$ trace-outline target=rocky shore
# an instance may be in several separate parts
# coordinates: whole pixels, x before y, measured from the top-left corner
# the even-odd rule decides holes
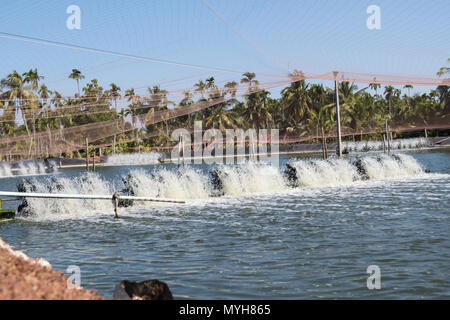
[[[22,252],[14,250],[0,238],[0,300],[100,300],[105,299],[91,290],[87,290],[82,288],[76,289],[69,289],[67,286],[68,277],[64,276],[63,272],[54,270],[49,263],[49,262],[43,259],[34,259],[29,257]]]

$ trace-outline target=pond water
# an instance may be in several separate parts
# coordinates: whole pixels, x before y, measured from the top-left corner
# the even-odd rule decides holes
[[[381,154],[363,154],[364,178],[353,164],[354,158],[322,160],[281,156],[279,168],[268,164],[243,163],[237,166],[196,165],[178,171],[176,165],[107,166],[99,168],[95,174],[87,174],[81,169],[65,169],[51,175],[36,175],[29,177],[35,191],[69,193],[110,194],[125,187],[121,179],[127,175],[136,195],[186,199],[186,204],[138,204],[118,210],[122,219],[114,219],[111,201],[29,199],[30,216],[18,216],[15,220],[0,223],[0,236],[14,248],[25,251],[29,256],[46,258],[54,268],[64,271],[73,264],[81,268],[81,286],[94,289],[107,298],[111,297],[116,283],[125,279],[139,281],[154,279],[165,281],[177,299],[253,299],[354,298],[375,299],[450,298],[450,238],[450,153],[448,149],[437,150],[397,152],[398,157],[387,157]],[[381,271],[381,290],[369,290],[366,285],[369,265],[377,265]],[[0,177],[0,190],[17,191],[16,184],[25,177]],[[210,182],[210,169],[217,168],[223,195],[218,196]],[[290,184],[283,173],[288,162],[296,171],[296,186]],[[4,207],[16,207],[20,202],[5,202]]]

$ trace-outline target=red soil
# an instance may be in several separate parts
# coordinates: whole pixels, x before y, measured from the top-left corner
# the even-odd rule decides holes
[[[21,252],[11,249],[0,237],[0,300],[43,300],[100,300],[104,298],[96,294],[93,290],[79,289],[68,289],[67,284],[68,278],[60,271],[54,270],[46,260],[30,258]]]

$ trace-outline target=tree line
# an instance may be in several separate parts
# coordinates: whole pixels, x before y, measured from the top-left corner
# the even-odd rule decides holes
[[[34,69],[21,73],[14,71],[0,81],[0,136],[11,136],[26,135],[30,137],[40,132],[117,119],[123,126],[124,132],[117,137],[118,152],[128,152],[136,149],[168,146],[174,143],[170,138],[171,128],[192,128],[194,121],[202,120],[204,129],[213,128],[223,130],[230,128],[280,129],[280,137],[320,136],[321,132],[334,135],[335,121],[335,89],[323,85],[309,83],[305,80],[294,81],[281,90],[279,99],[271,97],[271,92],[261,88],[255,73],[245,72],[239,82],[246,87],[246,94],[240,99],[236,94],[238,83],[232,80],[220,88],[215,82],[215,77],[210,77],[195,83],[192,90],[183,92],[183,98],[179,102],[168,100],[169,92],[158,86],[149,87],[145,95],[138,95],[133,88],[123,90],[112,82],[106,89],[99,84],[97,79],[93,79],[80,88],[80,82],[86,78],[79,69],[74,69],[67,77],[76,81],[76,92],[73,97],[63,97],[58,91],[49,89],[44,82],[44,77]],[[373,83],[361,88],[351,82],[340,82],[338,87],[341,110],[341,124],[343,132],[354,133],[378,130],[387,122],[407,126],[425,125],[449,120],[450,108],[450,91],[448,86],[439,86],[426,93],[411,95],[412,86],[408,85],[398,88]],[[157,111],[188,107],[198,103],[215,101],[219,98],[227,98],[212,107],[158,123],[145,125],[146,116]],[[442,67],[437,74],[443,76],[450,73],[449,67]],[[296,79],[302,79],[302,72],[295,70],[290,75]],[[157,131],[157,135],[145,139],[145,133]],[[118,107],[118,101],[125,101],[125,105]],[[112,142],[110,136],[102,142]]]

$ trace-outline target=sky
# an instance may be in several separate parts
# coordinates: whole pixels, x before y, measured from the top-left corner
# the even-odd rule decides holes
[[[45,78],[42,83],[66,96],[76,93],[76,81],[67,78],[73,68],[79,69],[86,77],[82,85],[96,77],[104,88],[113,82],[123,89],[134,88],[143,94],[148,86],[159,85],[166,90],[178,90],[190,87],[199,80],[214,76],[219,85],[232,80],[239,81],[243,72],[255,72],[260,81],[278,81],[295,69],[318,74],[336,70],[354,72],[436,77],[436,72],[450,59],[450,0],[425,1],[421,0],[396,1],[374,0],[179,0],[77,0],[41,0],[2,0],[0,4],[0,78],[15,70],[21,73],[35,67]],[[2,38],[1,33],[5,33],[37,38],[107,51],[109,54],[77,50]],[[369,5],[377,5],[380,9],[381,30],[369,30],[365,24],[369,15],[366,11]],[[81,9],[80,29],[68,29],[66,23],[70,15],[66,10],[71,5],[76,5]],[[160,59],[198,67],[151,62],[150,59]],[[414,88],[413,93],[430,88]],[[132,54],[146,59],[129,58]],[[110,55],[112,51],[125,56]]]

